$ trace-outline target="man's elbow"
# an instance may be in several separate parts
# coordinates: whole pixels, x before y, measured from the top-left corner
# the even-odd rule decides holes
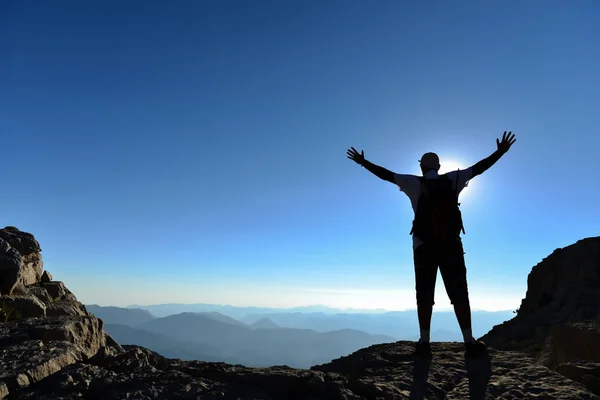
[[[471,166],[472,174],[472,178],[473,178],[481,174],[485,171],[482,167],[475,165],[472,168]]]
[[[396,184],[394,177],[394,173],[388,171],[382,175],[381,178],[391,183]]]

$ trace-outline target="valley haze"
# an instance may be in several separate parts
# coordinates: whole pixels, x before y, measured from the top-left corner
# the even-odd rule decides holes
[[[186,360],[198,359],[259,367],[286,365],[297,368],[308,368],[312,365],[328,362],[374,344],[389,343],[401,340],[418,340],[419,329],[415,310],[366,312],[350,312],[319,305],[287,309],[283,308],[241,307],[207,304],[157,304],[155,305],[122,307],[91,305],[85,305],[88,310],[104,321],[106,331],[120,343],[143,346],[164,356]],[[462,338],[454,312],[434,312],[431,328],[431,340],[441,342],[461,342]],[[485,334],[494,326],[514,317],[513,311],[473,311],[473,334],[479,336]]]

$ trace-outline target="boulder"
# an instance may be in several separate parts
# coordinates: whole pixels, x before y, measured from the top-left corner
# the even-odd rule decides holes
[[[43,263],[41,253],[41,248],[39,244],[32,234],[21,231],[14,227],[7,227],[0,230],[0,294],[12,294],[14,286],[20,283],[26,286],[34,284],[40,281],[43,269]]]
[[[41,280],[42,283],[46,283],[52,281],[52,275],[46,270],[42,273]]]
[[[49,282],[41,283],[40,286],[45,289],[48,294],[50,301],[53,302],[64,300],[68,300],[77,301],[76,297],[67,289],[63,282],[59,281],[53,281]]]
[[[47,316],[60,316],[64,315],[77,316],[85,316],[89,315],[84,305],[77,301],[67,300],[62,301],[54,302],[47,306],[46,311]]]
[[[552,343],[553,361],[555,365],[574,360],[586,360],[600,363],[600,320],[596,319],[561,325],[552,328],[551,333],[553,339]]]
[[[44,288],[40,286],[35,285],[27,288],[29,294],[36,297],[41,301],[48,306],[52,303],[52,301],[48,292],[47,289]]]
[[[4,310],[8,309],[18,314],[19,318],[33,318],[46,316],[46,307],[43,302],[42,302],[34,296],[0,296],[0,304]]]
[[[516,316],[512,319],[496,326],[480,339],[499,349],[525,351],[533,355],[541,353],[552,327],[567,323],[592,319],[600,315],[600,237],[592,237],[584,239],[564,248],[555,250],[551,255],[545,258],[532,269],[527,279],[527,291]]]
[[[0,239],[0,295],[8,295],[12,294],[14,289],[20,282],[22,285],[25,280],[23,277],[24,264],[21,256],[16,249],[12,248],[8,242],[1,238]]]
[[[60,317],[33,318],[5,323],[0,323],[0,388],[4,385],[10,393],[40,381],[55,373],[66,366],[88,359],[97,353],[100,348],[106,345],[106,340],[101,327],[101,322],[95,317],[81,317],[64,316]]]

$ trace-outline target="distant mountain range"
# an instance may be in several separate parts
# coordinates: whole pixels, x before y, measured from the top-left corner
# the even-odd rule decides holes
[[[194,304],[168,303],[170,304],[165,304],[149,305],[145,306],[141,305],[131,305],[125,308],[144,309],[159,317],[177,314],[184,312],[217,312],[239,319],[249,314],[274,313],[320,313],[327,314],[350,313],[367,313],[374,314],[387,312],[387,310],[381,309],[371,310],[349,309],[339,309],[321,305],[317,305],[288,308],[245,307],[239,307],[227,305],[222,305],[206,304],[202,303]]]
[[[116,307],[106,307],[93,304],[94,305],[85,305],[86,309],[92,313],[97,317],[103,320],[107,323],[124,325],[129,326],[133,326],[153,319],[156,317],[147,310],[139,309],[132,309]]]
[[[251,324],[250,327],[254,329],[276,329],[281,327],[273,322],[273,321],[266,317],[264,317]]]
[[[222,314],[251,325],[263,318],[267,318],[275,324],[281,327],[304,329],[310,329],[320,332],[325,332],[343,329],[353,329],[363,331],[370,334],[391,336],[399,340],[418,340],[419,330],[416,310],[396,311],[376,310],[375,312],[342,310],[319,305],[286,309],[276,308],[246,307],[238,307],[226,305],[198,304],[160,304],[136,307],[145,310],[158,317],[162,317],[187,312],[215,312]],[[453,311],[435,311],[433,315],[431,327],[431,339],[435,341],[446,341],[461,340],[462,336]],[[514,317],[512,310],[491,312],[473,310],[472,315],[473,334],[477,337],[484,335],[495,326]]]
[[[281,327],[268,318],[262,317],[249,324],[216,312],[186,312],[159,318],[144,310],[92,305],[85,307],[105,322],[104,329],[122,344],[134,344],[146,347],[167,357],[188,360],[223,361],[228,363],[259,367],[278,365],[286,365],[298,368],[308,368],[313,365],[324,363],[374,344],[394,342],[395,338],[389,336],[369,334],[355,329],[341,329],[328,332],[319,332],[309,329]]]

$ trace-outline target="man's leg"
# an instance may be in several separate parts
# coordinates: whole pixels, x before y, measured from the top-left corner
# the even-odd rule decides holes
[[[420,331],[420,341],[430,341],[430,328],[433,306],[434,305],[417,304],[417,309]]]
[[[456,302],[453,304],[456,316],[463,335],[464,341],[467,342],[472,342],[475,340],[472,335],[471,317],[471,313],[469,300],[467,297],[466,301]]]
[[[465,341],[466,343],[475,341],[472,335],[471,313],[466,275],[466,270],[463,247],[461,240],[450,244],[445,248],[440,260],[440,272],[446,288],[447,293],[454,307],[455,313]]]
[[[430,342],[430,329],[433,305],[434,305],[434,296],[437,271],[438,268],[435,253],[425,242],[414,250],[414,260],[416,288],[417,309],[420,331],[420,342]]]

